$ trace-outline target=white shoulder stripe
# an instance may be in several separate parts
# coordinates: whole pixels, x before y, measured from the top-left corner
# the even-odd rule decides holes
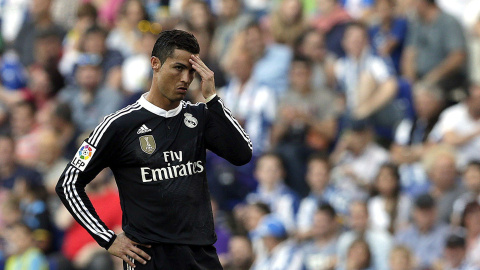
[[[248,144],[249,147],[252,151],[252,144],[249,136],[244,130],[234,117],[232,115],[229,109],[224,106],[223,101],[220,99],[218,99],[218,101],[221,105],[223,109],[225,115],[232,123],[245,140]]]
[[[74,185],[78,176],[78,170],[71,166],[67,170],[65,174],[64,180],[62,186],[64,189],[64,193],[69,204],[76,216],[83,224],[89,231],[97,235],[103,239],[108,242],[113,236],[113,231],[108,231],[100,225],[97,220],[98,227],[85,214],[82,210],[76,199],[76,197],[81,201],[75,188]],[[82,201],[82,206],[86,211],[86,209]],[[75,194],[75,198],[72,193],[72,189],[76,195]]]
[[[91,145],[94,145],[94,143],[99,135],[110,122],[112,119],[120,114],[128,111],[139,106],[137,102],[117,111],[104,117],[103,121],[95,128],[90,137],[88,141]]]
[[[134,111],[139,110],[143,107],[139,106],[138,104],[126,110],[120,111],[113,115],[112,115],[101,124],[97,130],[98,126],[94,131],[94,135],[93,133],[90,140],[89,138],[89,142],[95,147],[97,147],[98,143],[105,132],[111,124],[114,121],[122,116],[130,113]]]

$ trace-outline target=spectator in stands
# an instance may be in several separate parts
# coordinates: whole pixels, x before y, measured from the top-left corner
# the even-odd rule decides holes
[[[236,222],[237,226],[243,226],[240,230],[237,228],[238,231],[245,230],[252,244],[252,248],[256,258],[259,259],[266,256],[266,251],[261,238],[255,231],[258,227],[263,218],[272,213],[267,204],[261,202],[257,202],[248,204],[244,207],[238,206],[235,210],[235,214]]]
[[[243,30],[246,35],[244,47],[247,50],[252,54],[255,60],[255,63],[252,75],[253,79],[262,85],[266,85],[275,91],[277,97],[281,97],[287,89],[288,85],[288,75],[290,64],[292,57],[292,49],[285,45],[272,43],[267,45],[263,31],[258,23],[251,23]]]
[[[400,177],[398,172],[398,168],[394,164],[388,163],[381,166],[372,188],[372,195],[368,203],[368,205],[370,216],[370,224],[372,228],[382,230],[388,231],[393,234],[400,229],[405,228],[409,223],[411,203],[410,198],[401,193]]]
[[[401,245],[396,245],[392,250],[390,254],[389,264],[390,268],[390,270],[414,270],[414,263],[412,254],[410,250],[406,247]]]
[[[326,203],[318,205],[318,208],[314,214],[314,220],[311,232],[312,239],[306,243],[302,248],[304,255],[304,266],[307,270],[322,269],[334,269],[335,265],[337,264],[336,255],[338,239],[338,222],[336,213],[333,207]]]
[[[339,141],[330,157],[333,166],[332,173],[332,178],[333,184],[343,192],[348,194],[347,200],[359,199],[365,199],[369,193],[375,178],[381,165],[387,162],[389,158],[387,151],[373,141],[373,132],[372,128],[368,123],[361,121],[357,121],[353,123],[351,130],[344,133]]]
[[[359,238],[353,241],[348,250],[345,266],[337,269],[346,270],[371,270],[376,268],[372,267],[372,254],[368,242],[361,238]]]
[[[225,87],[218,90],[220,94],[236,119],[241,123],[250,137],[252,143],[256,145],[254,152],[254,158],[258,158],[263,153],[270,150],[270,145],[271,129],[276,117],[276,113],[277,109],[275,92],[267,86],[263,85],[254,78],[252,74],[255,62],[253,55],[249,51],[241,50],[233,50],[230,57],[232,61],[229,67],[231,78]]]
[[[420,161],[422,157],[429,147],[428,139],[433,129],[439,118],[441,111],[444,106],[444,95],[442,90],[437,86],[418,83],[413,90],[413,96],[415,115],[414,119],[404,118],[396,129],[394,142],[391,148],[391,155],[393,162],[399,165],[399,169],[401,180],[402,191],[411,196],[415,197],[423,193],[427,192],[429,185],[428,179],[425,171]]]
[[[251,243],[248,237],[242,236],[234,236],[230,238],[229,247],[228,261],[223,265],[225,270],[237,270],[250,269],[253,263],[254,258],[254,254],[253,252]]]
[[[262,220],[259,226],[256,230],[256,234],[261,237],[268,254],[266,257],[259,260],[257,259],[251,269],[254,270],[264,270],[275,269],[280,270],[285,269],[294,270],[298,270],[302,269],[302,254],[293,241],[288,239],[287,230],[280,219],[273,215],[269,215]]]
[[[118,19],[115,23],[115,27],[110,31],[106,40],[106,47],[112,50],[119,51],[125,59],[135,53],[140,45],[141,32],[139,30],[139,22],[142,20],[147,20],[147,14],[142,2],[139,0],[127,0],[121,6]]]
[[[95,54],[101,56],[101,65],[103,73],[102,81],[106,80],[105,81],[112,85],[110,87],[119,87],[121,83],[121,66],[123,62],[123,58],[122,54],[118,51],[113,49],[108,48],[106,41],[108,32],[102,28],[98,26],[94,25],[86,30],[86,31],[82,37],[82,42],[80,45],[80,52],[88,54]],[[71,64],[78,64],[79,58],[83,57],[81,53]],[[71,69],[75,72],[75,68]]]
[[[452,234],[447,237],[445,246],[444,255],[444,260],[440,264],[442,269],[453,270],[457,269],[462,270],[462,269],[467,270],[469,269],[474,270],[480,268],[470,265],[466,259],[466,242],[464,237],[460,235]]]
[[[408,23],[405,18],[395,15],[395,0],[378,0],[375,4],[375,12],[378,18],[379,22],[373,25],[369,30],[370,42],[372,46],[372,49],[375,54],[387,59],[391,60],[395,69],[397,74],[400,74],[400,63],[406,37]]]
[[[460,225],[461,217],[466,205],[471,202],[476,202],[480,203],[480,161],[471,161],[467,166],[463,174],[462,181],[463,185],[466,189],[466,192],[456,199],[453,205],[453,210],[451,220],[452,225],[456,226]]]
[[[396,233],[395,237],[397,244],[403,244],[411,250],[420,269],[424,269],[431,268],[438,260],[442,255],[446,238],[450,229],[448,227],[445,223],[437,222],[437,210],[435,200],[430,194],[422,194],[415,201],[415,206],[413,210],[413,224],[407,228]]]
[[[227,54],[233,40],[236,35],[242,31],[253,19],[253,17],[242,12],[242,0],[220,0],[220,7],[218,17],[218,23],[215,32],[211,49],[213,58],[217,61],[221,61]]]
[[[67,103],[57,103],[52,109],[48,118],[49,120],[48,126],[56,132],[56,136],[57,144],[61,145],[62,153],[63,157],[69,160],[73,157],[76,153],[79,147],[77,142],[77,138],[80,134],[78,127],[74,123],[72,117],[72,111],[70,107]]]
[[[352,23],[347,27],[342,44],[347,56],[341,58],[336,61],[333,68],[338,86],[344,97],[344,116],[347,126],[355,119],[368,119],[375,125],[390,129],[396,126],[403,116],[403,112],[394,102],[398,94],[399,86],[392,67],[385,62],[385,60],[373,54],[370,49],[367,30],[363,24],[359,23]]]
[[[36,179],[30,178],[20,178],[15,181],[13,192],[20,199],[20,209],[22,213],[22,220],[34,233],[34,237],[38,246],[43,252],[50,252],[52,247],[53,229],[50,213],[46,202],[47,194],[44,184]]]
[[[328,89],[331,91],[334,85],[335,80],[333,72],[328,67],[332,65],[336,57],[331,52],[327,51],[326,44],[325,35],[321,32],[313,28],[309,28],[299,35],[294,45],[294,50],[297,55],[301,55],[308,58],[313,62],[312,73],[312,77],[313,81],[312,85],[313,89],[321,91]]]
[[[255,174],[259,184],[256,191],[247,195],[246,202],[262,202],[268,205],[272,211],[272,213],[277,215],[284,225],[286,229],[290,232],[294,231],[296,226],[296,216],[299,204],[299,199],[295,192],[285,185],[283,181],[284,175],[284,168],[283,163],[280,157],[273,153],[266,153],[257,159]]]
[[[435,142],[442,142],[453,146],[456,148],[458,156],[457,161],[458,168],[462,168],[472,160],[480,160],[480,152],[476,150],[480,148],[480,85],[473,84],[469,87],[468,94],[469,94],[466,100],[448,108],[441,114],[440,119],[430,136],[431,140]]]
[[[140,98],[140,95],[144,93],[150,84],[151,71],[152,73],[150,62],[151,52],[155,43],[157,36],[150,32],[143,32],[139,41],[140,45],[135,53],[127,58],[125,60],[122,65],[122,89],[125,90],[129,104],[132,104]]]
[[[296,56],[292,62],[290,72],[290,88],[281,99],[278,111],[278,120],[276,121],[272,131],[272,142],[283,159],[285,159],[287,166],[287,181],[296,191],[305,196],[308,192],[306,183],[300,180],[304,179],[307,157],[314,151],[326,151],[335,137],[337,126],[335,107],[333,106],[334,100],[333,94],[326,89],[316,89],[312,88],[312,62],[307,58],[300,56]]]
[[[72,110],[72,114],[74,122],[81,132],[85,132],[93,129],[101,120],[105,116],[116,111],[123,103],[123,97],[118,91],[107,87],[103,87],[101,83],[102,79],[102,60],[100,56],[95,54],[82,54],[79,58],[77,65],[76,76],[77,86],[69,86],[62,90],[59,94],[60,101],[68,103]]]
[[[429,177],[431,184],[429,191],[430,195],[435,198],[437,209],[437,217],[439,222],[449,223],[453,209],[453,205],[456,199],[465,191],[458,180],[456,166],[455,162],[456,158],[453,149],[440,145],[431,148],[424,156],[424,163],[425,169]]]
[[[48,263],[45,257],[39,249],[35,247],[34,235],[31,229],[25,223],[16,223],[7,230],[7,245],[12,249],[10,250],[11,256],[7,260],[5,266],[5,270],[27,269],[32,270],[48,270]]]
[[[70,77],[73,72],[74,65],[80,53],[80,46],[82,42],[82,39],[86,31],[90,28],[95,25],[97,18],[97,11],[94,5],[88,2],[86,3],[82,3],[78,8],[75,20],[75,24],[72,29],[69,30],[63,42],[63,54],[59,64],[59,69],[62,75],[66,77]]]
[[[29,179],[35,182],[42,182],[41,175],[36,171],[23,166],[17,163],[15,156],[15,143],[13,139],[9,135],[2,134],[0,137],[0,149],[3,149],[0,153],[0,179],[1,187],[8,190],[12,190],[16,181],[19,179]]]
[[[434,84],[438,84],[441,88],[447,91],[463,86],[465,82],[466,48],[465,39],[461,26],[456,19],[440,10],[436,3],[436,0],[417,0],[416,9],[418,16],[409,27],[402,67],[403,75],[411,82],[415,82],[419,80]]]
[[[344,217],[348,211],[349,202],[334,186],[330,184],[330,165],[328,160],[325,156],[318,154],[313,154],[309,159],[307,165],[306,181],[309,185],[310,191],[309,195],[303,199],[302,198],[297,216],[297,233],[296,237],[301,240],[311,238],[314,228],[314,216],[317,210],[318,205],[327,203],[333,207],[337,213]]]
[[[58,142],[57,134],[54,130],[46,129],[42,130],[39,136],[42,138],[39,143],[39,152],[42,153],[39,157],[36,164],[35,164],[38,171],[42,173],[43,177],[43,182],[47,190],[48,194],[54,198],[56,198],[55,194],[55,187],[64,169],[69,162],[69,160],[65,159],[62,155],[63,145]]]
[[[368,223],[369,219],[368,207],[366,203],[361,201],[355,201],[350,206],[349,226],[351,230],[341,234],[338,241],[337,256],[338,267],[345,269],[348,267],[348,261],[352,259],[349,254],[351,247],[355,240],[361,237],[368,243],[369,248],[371,251],[371,262],[374,269],[388,269],[388,257],[392,248],[393,240],[389,233],[385,231],[370,228]]]
[[[461,221],[461,225],[466,229],[466,237],[467,261],[471,264],[480,269],[480,259],[478,255],[480,251],[480,204],[477,202],[471,202],[466,205],[462,217]]]
[[[39,136],[40,128],[35,118],[37,109],[34,103],[29,101],[21,101],[14,104],[12,108],[11,123],[11,128],[12,134],[15,140],[16,147],[15,148],[15,155],[19,162],[26,166],[34,166],[35,163],[39,155],[38,146],[41,138]]]
[[[62,248],[63,255],[77,268],[81,269],[90,270],[102,269],[107,270],[113,270],[113,264],[111,256],[108,252],[96,244],[95,240],[78,224],[63,206],[57,212],[55,218],[55,222],[58,227],[65,231],[65,235]],[[109,170],[102,170],[86,188],[86,192],[90,199],[98,214],[108,227],[116,231],[120,230],[122,222],[122,212],[120,206],[120,201],[118,192],[111,184],[111,176]],[[62,261],[61,267],[66,267]]]
[[[347,23],[351,21],[352,19],[348,13],[340,4],[337,0],[317,0],[318,10],[318,14],[313,18],[312,22],[312,26],[320,32],[325,35],[325,41],[327,49],[338,57],[344,56],[344,52],[341,45],[341,42]]]
[[[47,30],[51,32],[52,34],[57,36],[58,40],[62,40],[65,34],[65,30],[54,22],[51,16],[50,11],[52,0],[34,0],[29,7],[29,12],[30,16],[23,23],[22,27],[19,32],[14,44],[14,48],[17,52],[23,65],[27,67],[34,63],[35,59],[35,52],[34,48],[35,44],[35,39],[39,32]]]
[[[262,26],[265,30],[267,35],[269,36],[268,41],[276,43],[285,44],[292,47],[298,36],[306,29],[306,22],[303,13],[303,3],[299,0],[282,0],[274,11],[271,12],[263,22]]]

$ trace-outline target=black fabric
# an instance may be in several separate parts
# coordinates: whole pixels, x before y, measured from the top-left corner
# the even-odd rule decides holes
[[[205,168],[207,148],[235,165],[243,165],[252,158],[251,141],[224,106],[221,99],[216,97],[208,103],[191,104],[187,102],[182,102],[181,110],[177,115],[166,118],[153,113],[137,103],[105,118],[104,122],[100,124],[84,142],[72,161],[66,168],[57,185],[56,190],[63,203],[74,217],[92,236],[102,247],[107,248],[114,234],[99,218],[85,192],[85,187],[104,167],[110,167],[114,175],[118,187],[123,215],[122,225],[123,231],[135,237],[142,244],[169,243],[191,245],[212,245],[216,240]],[[148,147],[145,136],[149,137],[150,151],[144,151]],[[92,149],[91,158],[88,150]]]
[[[172,270],[170,269],[181,270],[212,270],[223,269],[220,263],[214,246],[212,245],[201,246],[189,245],[165,244],[154,244],[151,248],[139,247],[151,256],[151,260],[144,265],[138,262],[134,261],[135,265],[136,265],[135,270],[161,270],[165,269]],[[124,270],[128,270],[132,269],[123,261]]]

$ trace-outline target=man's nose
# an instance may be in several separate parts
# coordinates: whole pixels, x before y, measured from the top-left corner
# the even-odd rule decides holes
[[[185,70],[182,75],[181,80],[182,82],[190,84],[193,80],[194,76],[194,73],[190,72],[187,70]]]

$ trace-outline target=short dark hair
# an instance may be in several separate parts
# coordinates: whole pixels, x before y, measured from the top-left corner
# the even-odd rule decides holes
[[[430,194],[426,193],[421,195],[420,195],[416,198],[415,203],[416,208],[424,210],[431,209],[435,208],[436,204],[435,200]]]
[[[336,212],[334,208],[328,203],[323,202],[318,205],[317,212],[324,212],[332,219],[334,219],[336,216]]]
[[[308,157],[307,164],[309,164],[314,161],[325,163],[329,171],[331,168],[331,164],[328,157],[328,154],[321,152],[315,152]]]
[[[260,201],[257,201],[250,204],[250,205],[256,208],[266,215],[270,214],[271,212],[271,211],[270,207],[266,204]]]
[[[464,227],[466,226],[465,220],[467,215],[477,211],[480,211],[480,204],[476,201],[470,201],[465,207],[462,214],[461,221],[461,226]]]
[[[461,235],[456,234],[452,234],[447,237],[446,242],[445,244],[446,248],[465,248],[466,246],[466,244],[465,237]]]
[[[309,58],[300,54],[295,54],[293,58],[292,63],[295,62],[303,63],[309,69],[311,69],[313,66],[313,61]]]
[[[90,35],[91,34],[101,34],[106,38],[108,35],[108,33],[105,29],[98,25],[93,25],[87,29],[84,34],[84,37],[86,37]]]
[[[82,3],[78,8],[77,14],[77,18],[86,17],[90,17],[94,19],[95,20],[97,19],[97,15],[98,15],[96,7],[93,4],[89,3]]]
[[[468,163],[466,168],[475,167],[480,170],[480,160],[473,160]]]
[[[152,51],[152,57],[157,57],[161,62],[162,65],[168,57],[171,57],[175,49],[184,50],[189,52],[193,54],[197,54],[201,51],[197,40],[194,35],[185,31],[176,29],[174,30],[168,30],[161,32],[157,40],[156,41]]]

